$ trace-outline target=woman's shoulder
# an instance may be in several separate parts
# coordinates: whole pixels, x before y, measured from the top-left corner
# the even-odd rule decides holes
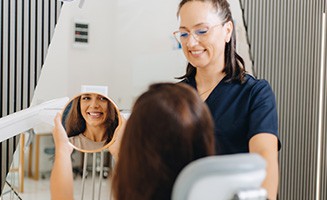
[[[81,137],[82,134],[79,134],[68,138],[70,143],[74,145],[75,146],[80,146],[82,142],[80,141],[82,140]]]
[[[265,85],[263,84],[267,84],[269,85],[268,81],[264,79],[259,79],[254,76],[251,74],[246,74],[245,77],[245,83],[253,85],[257,84],[261,84]]]
[[[274,93],[268,81],[264,79],[259,79],[253,76],[254,75],[247,74],[246,76],[246,80],[244,84],[247,85],[244,87],[247,87],[249,92],[250,92],[250,96],[257,98],[257,97],[266,98],[274,98]]]
[[[196,88],[196,85],[195,78],[191,76],[190,77],[186,77],[181,80],[178,82],[176,83],[179,84],[186,84],[194,88]]]
[[[245,77],[245,83],[244,81],[245,86],[249,87],[253,89],[272,88],[271,87],[268,81],[264,79],[259,79],[250,74],[246,74]]]

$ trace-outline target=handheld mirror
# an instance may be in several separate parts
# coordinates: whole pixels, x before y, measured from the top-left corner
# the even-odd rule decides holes
[[[75,149],[87,153],[99,152],[109,147],[115,141],[115,131],[121,124],[121,116],[119,110],[114,102],[109,98],[98,93],[92,93],[82,93],[71,100],[66,106],[63,111],[62,119],[62,123],[67,133],[70,142]]]

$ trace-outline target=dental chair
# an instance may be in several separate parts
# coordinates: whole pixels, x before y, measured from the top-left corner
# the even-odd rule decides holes
[[[264,159],[260,155],[247,153],[245,154],[239,154],[219,156],[213,156],[202,158],[192,162],[185,167],[178,176],[173,187],[172,196],[172,200],[267,200],[267,193],[265,189],[261,188],[262,181],[264,180],[266,174],[265,170],[266,164]]]

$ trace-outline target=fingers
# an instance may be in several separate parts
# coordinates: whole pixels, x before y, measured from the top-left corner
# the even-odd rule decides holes
[[[65,132],[66,137],[67,135],[67,134],[62,124],[61,118],[62,120],[62,114],[58,112],[55,117],[54,120],[55,125],[54,128],[60,130],[61,132]]]
[[[61,120],[62,116],[60,112],[58,112],[55,117],[54,120],[55,126],[59,126],[57,125],[61,124]]]
[[[62,149],[66,151],[67,149],[68,153],[71,153],[73,149],[72,148],[70,144],[69,145],[69,140],[66,132],[62,124],[61,119],[61,113],[57,113],[54,119],[54,123],[53,136],[56,148],[56,150]]]
[[[120,124],[115,131],[114,134],[111,144],[109,146],[109,151],[117,162],[118,158],[118,157],[120,149],[121,141],[124,134],[125,128],[127,121],[122,115],[121,119],[121,123]]]
[[[124,132],[126,125],[127,121],[122,115],[121,120],[121,125],[117,131],[117,132],[122,133],[120,132]]]
[[[66,135],[67,138],[67,136],[66,131],[64,129],[61,122],[61,114],[59,113],[57,113],[54,119],[54,127],[53,132],[55,139],[58,139],[63,136]]]

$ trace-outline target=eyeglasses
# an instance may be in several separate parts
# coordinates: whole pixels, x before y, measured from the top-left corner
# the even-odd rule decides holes
[[[200,28],[194,30],[188,31],[177,31],[173,32],[173,34],[176,39],[179,43],[186,43],[186,42],[189,38],[190,35],[192,35],[194,39],[198,41],[202,41],[205,40],[205,39],[211,29],[215,27],[221,26],[221,24],[217,24],[210,27],[206,27]]]

